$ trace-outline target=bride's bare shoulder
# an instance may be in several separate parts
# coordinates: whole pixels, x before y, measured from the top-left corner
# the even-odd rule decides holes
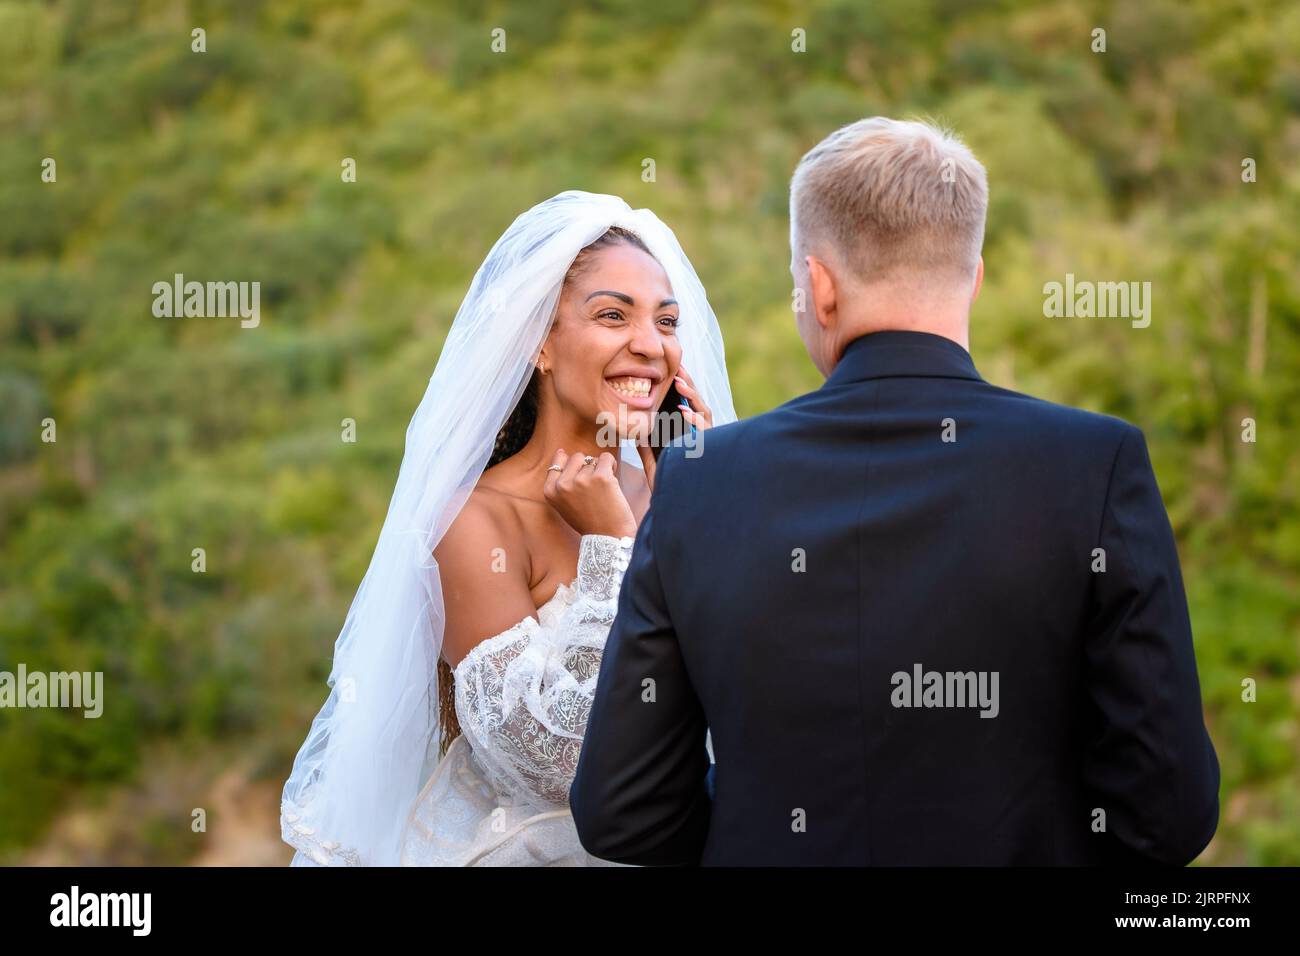
[[[536,611],[528,586],[529,562],[524,531],[513,503],[505,496],[489,488],[475,488],[435,549],[446,613],[441,656],[454,668],[471,648],[488,637],[501,633]]]
[[[478,552],[481,545],[508,547],[523,536],[523,526],[516,503],[503,491],[480,482],[472,491],[440,542],[437,550],[440,557],[470,550]]]

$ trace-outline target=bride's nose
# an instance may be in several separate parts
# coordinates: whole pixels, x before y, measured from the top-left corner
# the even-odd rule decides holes
[[[651,325],[638,323],[630,327],[630,340],[628,344],[629,351],[642,357],[654,359],[662,357],[666,354],[661,333]]]

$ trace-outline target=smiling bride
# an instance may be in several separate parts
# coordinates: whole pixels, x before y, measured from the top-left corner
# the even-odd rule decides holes
[[[281,836],[297,850],[292,865],[596,865],[579,843],[567,802],[605,644],[636,530],[649,504],[664,415],[684,440],[735,418],[717,322],[697,277],[672,232],[652,213],[611,196],[569,190],[522,213],[489,252],[457,314],[432,377],[407,432],[406,452],[378,546],[336,644],[328,697],[299,752],[282,798]]]

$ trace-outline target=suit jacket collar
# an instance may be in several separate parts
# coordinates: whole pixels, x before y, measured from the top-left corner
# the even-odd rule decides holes
[[[927,332],[887,330],[861,336],[848,344],[840,360],[823,387],[886,377],[940,377],[982,380],[969,353],[961,346],[948,338]]]

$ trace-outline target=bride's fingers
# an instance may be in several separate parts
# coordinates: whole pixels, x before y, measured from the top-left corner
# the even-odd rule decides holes
[[[561,488],[570,488],[586,463],[583,455],[575,453],[569,456],[562,472],[558,472],[560,479],[559,483]]]
[[[700,430],[711,427],[711,421],[707,419],[700,413],[688,409],[680,408],[684,421]]]
[[[700,431],[704,429],[714,427],[714,422],[710,415],[706,415],[702,412],[685,410],[687,409],[682,407],[681,414],[682,417]]]
[[[594,474],[599,477],[616,477],[616,459],[610,452],[603,452],[597,459],[595,466]]]
[[[679,367],[679,371],[675,381],[679,393],[690,402],[694,410],[705,420],[703,427],[708,427],[712,422],[712,416],[710,410],[689,378],[689,374],[685,371],[684,367]]]
[[[686,419],[699,427],[712,427],[712,413],[695,391],[691,389],[691,394],[687,395],[683,390],[684,397],[689,401],[693,408],[682,406],[678,408]]]
[[[547,472],[543,492],[548,499],[553,496],[557,487],[562,471],[566,465],[570,456],[562,448],[557,451]]]

